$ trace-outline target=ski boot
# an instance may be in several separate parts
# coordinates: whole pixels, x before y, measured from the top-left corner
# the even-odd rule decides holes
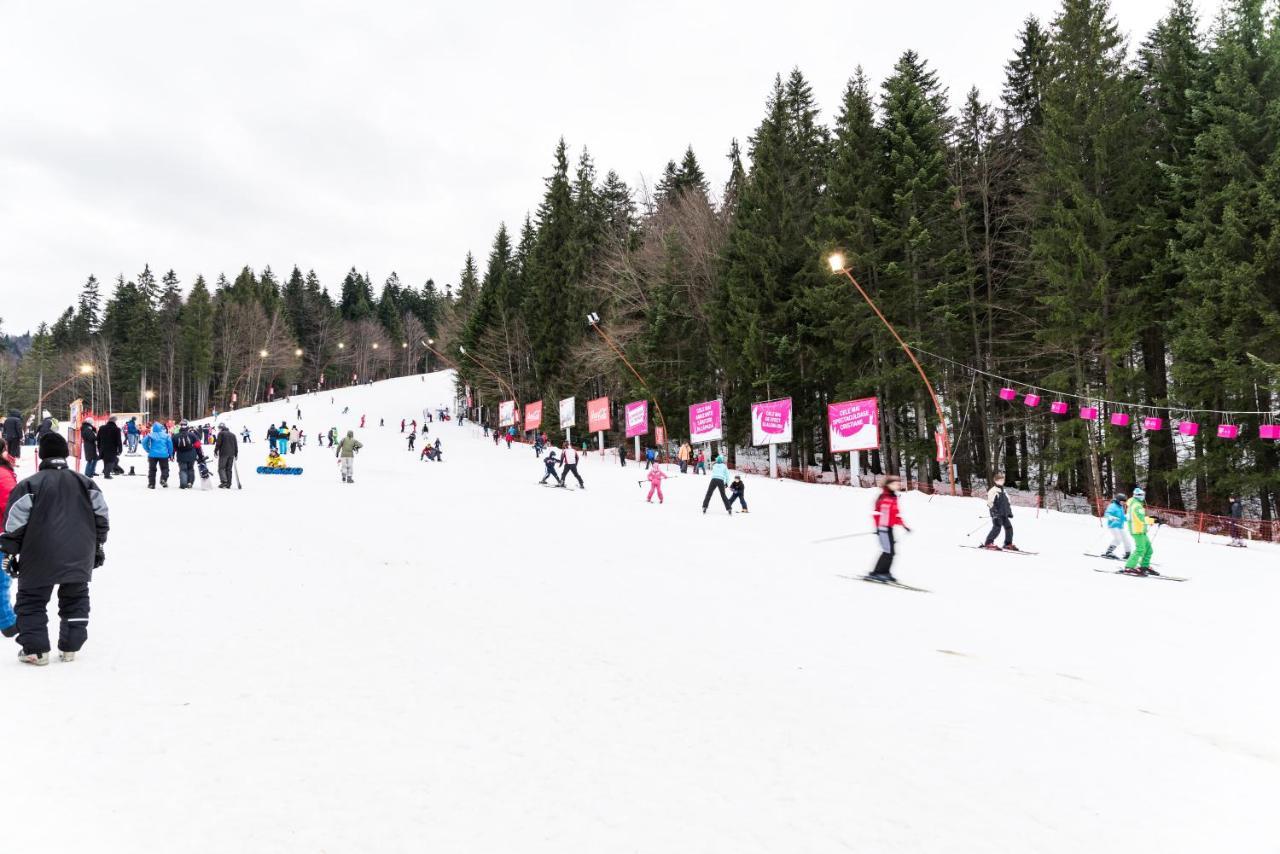
[[[49,662],[49,655],[47,652],[43,653],[27,653],[21,650],[18,655],[18,662],[38,666],[46,666]]]
[[[1149,567],[1140,567],[1139,570],[1142,575],[1149,576],[1159,576],[1160,573],[1148,566]]]
[[[1145,574],[1141,568],[1133,568],[1131,569],[1126,567],[1118,571],[1119,574],[1126,574],[1141,577],[1145,575]]]
[[[69,663],[74,661],[76,657],[76,652],[72,651],[59,651],[59,660],[65,663]]]
[[[894,584],[899,583],[897,579],[890,573],[878,573],[874,572],[864,577],[866,580],[879,583]]]
[[[1014,544],[1010,543],[1010,544],[1004,546],[1003,549],[1005,551],[1021,551]]]
[[[981,547],[982,549],[996,551],[1001,551],[1002,549],[992,543],[984,543]]]

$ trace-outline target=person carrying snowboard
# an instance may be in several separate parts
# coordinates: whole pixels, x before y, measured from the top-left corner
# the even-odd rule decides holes
[[[353,483],[353,461],[355,454],[364,446],[355,438],[353,430],[348,430],[346,436],[338,444],[335,454],[339,461],[341,477],[344,483]]]
[[[1147,515],[1145,508],[1145,494],[1143,489],[1139,487],[1133,490],[1133,495],[1127,503],[1127,515],[1129,530],[1134,542],[1134,548],[1122,571],[1134,575],[1158,575],[1159,573],[1150,567],[1153,551],[1148,532],[1151,524],[1155,523],[1157,520]]]
[[[545,472],[543,477],[538,483],[545,485],[548,478],[553,478],[556,482],[557,487],[564,487],[565,485],[556,471],[556,465],[559,461],[557,457],[554,449],[552,449],[543,460],[545,468]]]
[[[747,504],[745,500],[745,486],[740,476],[735,475],[730,486],[730,494],[729,505],[730,509],[736,501],[741,504],[743,514],[749,512]]]
[[[992,528],[984,543],[983,548],[994,550],[1000,550],[993,543],[1003,528],[1004,534],[1003,550],[1018,551],[1017,547],[1013,543],[1013,529],[1010,521],[1013,515],[1010,502],[1004,488],[1006,479],[1004,473],[997,473],[994,478],[993,483],[987,494],[987,504],[992,521]]]
[[[1124,493],[1116,493],[1106,510],[1104,516],[1107,528],[1112,540],[1111,544],[1105,550],[1102,557],[1115,560],[1127,560],[1134,549],[1126,531],[1126,512],[1125,505],[1126,497]],[[1118,557],[1114,554],[1117,547],[1123,549],[1123,557]]]
[[[567,440],[563,446],[561,457],[562,469],[560,473],[560,479],[563,484],[567,484],[567,478],[570,473],[574,476],[581,489],[586,488],[577,468],[579,460],[578,453]]]
[[[885,480],[875,504],[873,519],[881,551],[873,572],[867,576],[868,580],[886,583],[898,583],[891,570],[896,551],[893,527],[899,526],[908,532],[912,531],[903,521],[899,513],[898,493],[903,485],[901,479],[895,475],[889,475]]]
[[[654,467],[649,470],[647,477],[651,485],[646,501],[650,504],[655,493],[656,494],[660,504],[664,503],[664,499],[661,486],[661,482],[668,477],[659,467]]]
[[[732,511],[726,492],[726,486],[729,481],[729,475],[724,456],[720,455],[716,459],[711,471],[711,479],[704,497],[702,511],[705,515],[713,493],[717,490],[727,512],[732,516]]]

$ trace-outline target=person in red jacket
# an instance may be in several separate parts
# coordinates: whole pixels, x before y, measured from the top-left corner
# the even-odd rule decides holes
[[[11,603],[10,578],[4,567],[0,565],[0,634],[7,638],[13,637],[17,634],[16,617]],[[3,519],[3,514],[10,494],[17,483],[13,460],[4,444],[0,442],[0,519]],[[0,564],[8,560],[7,556],[0,552]]]
[[[872,573],[867,576],[868,580],[890,583],[898,582],[891,572],[895,551],[894,527],[899,526],[908,532],[912,530],[904,523],[899,514],[898,503],[898,493],[902,486],[902,480],[895,475],[889,475],[884,481],[881,493],[876,500],[873,518],[882,552]]]

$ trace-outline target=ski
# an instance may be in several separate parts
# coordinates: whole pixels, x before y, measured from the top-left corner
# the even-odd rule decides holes
[[[992,549],[987,549],[982,546],[974,546],[963,544],[957,544],[963,548],[967,548],[984,551],[998,551],[1005,554],[1011,554],[1031,556],[1039,555],[1039,552],[1026,551],[1020,549],[1016,551],[1007,551],[1003,549],[996,550]]]
[[[1184,582],[1189,580],[1188,578],[1164,575],[1137,575],[1119,570],[1111,570],[1095,568],[1095,572],[1111,574],[1123,575],[1136,578],[1143,578],[1179,582]]]
[[[873,578],[869,575],[857,576],[852,576],[840,575],[838,577],[850,580],[856,580],[863,581],[885,587],[894,587],[915,592],[932,592],[924,588],[916,587],[895,581],[883,581],[879,579]]]

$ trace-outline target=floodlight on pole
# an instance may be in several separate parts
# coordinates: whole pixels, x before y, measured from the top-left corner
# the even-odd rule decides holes
[[[939,429],[942,434],[947,478],[952,496],[957,494],[953,470],[953,464],[950,440],[945,418],[937,395],[922,366],[910,348],[867,293],[852,275],[842,254],[836,252],[829,255],[827,260],[833,273],[845,275],[897,341],[917,370],[929,393],[939,420]]]
[[[664,446],[670,439],[664,415],[658,400],[641,376],[622,351],[602,328],[599,314],[592,312],[587,315],[588,323],[624,363],[636,378],[649,397],[653,400],[663,430]]]

